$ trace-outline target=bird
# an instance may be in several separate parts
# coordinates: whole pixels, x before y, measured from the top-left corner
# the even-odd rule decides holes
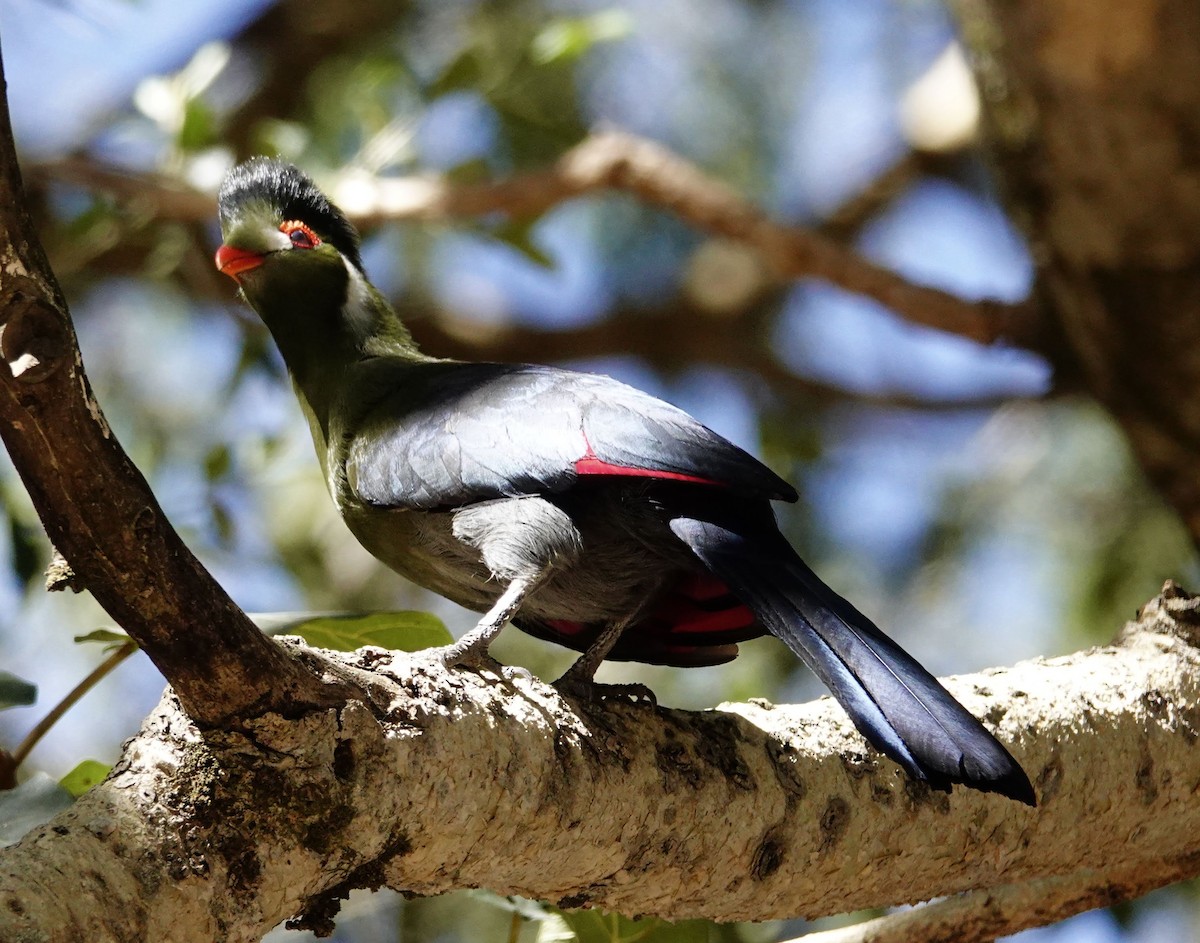
[[[796,502],[797,490],[757,459],[673,405],[606,376],[543,365],[475,362],[437,358],[420,351],[399,316],[366,276],[356,228],[304,172],[278,158],[255,157],[230,169],[217,195],[222,242],[215,259],[218,270],[236,280],[242,297],[264,322],[282,357],[310,429],[329,493],[346,526],[366,549],[394,572],[484,615],[460,640],[438,651],[446,667],[479,666],[505,624],[582,653],[555,685],[567,693],[587,694],[599,665],[607,660],[687,667],[721,664],[737,656],[739,643],[770,633],[784,642],[825,683],[867,741],[919,781],[946,793],[956,784],[1035,805],[1034,787],[1011,753],[921,665],[806,565],[777,527],[773,501]]]

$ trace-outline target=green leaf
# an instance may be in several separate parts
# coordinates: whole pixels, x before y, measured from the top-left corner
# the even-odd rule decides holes
[[[395,611],[366,613],[342,612],[320,613],[251,613],[250,617],[267,635],[299,635],[312,646],[340,651],[352,651],[367,645],[409,652],[450,644],[454,639],[439,618],[431,614],[417,611]]]
[[[479,157],[460,163],[449,169],[443,174],[444,180],[457,185],[469,185],[485,182],[493,177],[491,166],[486,159]]]
[[[198,151],[208,146],[216,141],[216,122],[212,111],[201,99],[190,99],[185,105],[183,111],[183,120],[179,130],[177,142],[180,148],[185,151]]]
[[[215,496],[211,500],[210,507],[213,528],[218,542],[222,548],[232,550],[236,535],[236,526],[234,517],[224,502]]]
[[[106,653],[112,651],[131,641],[130,637],[126,634],[116,630],[105,628],[100,628],[86,634],[73,637],[76,643],[95,643],[104,644]]]
[[[475,49],[468,47],[451,60],[441,74],[432,82],[427,90],[430,97],[434,98],[455,91],[475,88],[482,83],[482,71]]]
[[[0,671],[0,709],[33,704],[36,699],[37,689],[35,685],[5,671]]]
[[[34,528],[14,515],[10,515],[9,520],[11,547],[11,560],[14,573],[22,583],[29,583],[44,570],[44,547],[40,544]]]
[[[13,844],[29,831],[70,806],[74,800],[70,793],[46,774],[40,772],[12,790],[0,792],[0,847]]]
[[[674,923],[654,918],[635,920],[618,915],[594,910],[561,912],[561,917],[580,943],[708,943],[712,924],[702,920],[691,920]]]
[[[81,762],[63,777],[58,784],[76,799],[89,789],[103,780],[107,775],[112,766],[96,760],[87,759]]]
[[[611,8],[586,17],[558,19],[543,28],[534,38],[531,44],[531,54],[534,61],[541,65],[578,59],[596,44],[623,38],[632,31],[633,20],[627,11]]]
[[[521,253],[525,258],[544,269],[554,269],[555,261],[538,247],[533,240],[533,228],[538,220],[518,220],[507,222],[489,231],[492,237]]]
[[[215,446],[209,450],[204,459],[204,471],[206,479],[210,483],[226,477],[229,473],[232,466],[232,457],[228,445],[222,443]]]

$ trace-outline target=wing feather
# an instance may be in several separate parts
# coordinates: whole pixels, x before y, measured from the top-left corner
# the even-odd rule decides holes
[[[581,476],[612,475],[704,482],[750,496],[796,500],[796,491],[762,463],[675,407],[608,377],[540,366],[441,362],[402,365],[388,391],[361,420],[349,446],[346,464],[350,487],[362,501],[377,506],[427,509],[456,506],[502,496],[555,493],[569,489]]]

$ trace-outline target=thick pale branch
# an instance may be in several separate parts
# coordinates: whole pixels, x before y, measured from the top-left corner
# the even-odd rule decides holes
[[[1107,876],[1112,862],[1163,884],[1197,872],[1200,813],[1194,742],[1200,726],[1200,668],[1195,601],[1169,586],[1116,646],[950,680],[948,686],[1008,742],[1037,785],[1038,809],[959,789],[949,797],[915,786],[866,747],[832,701],[794,707],[736,705],[697,715],[618,701],[579,706],[517,672],[447,672],[427,658],[366,649],[350,657],[338,673],[370,673],[371,708],[359,703],[293,720],[264,716],[235,732],[200,734],[165,700],[109,780],[45,828],[0,855],[0,938],[205,941],[253,940],[282,918],[299,910],[309,926],[326,926],[340,894],[355,886],[389,886],[424,895],[477,886],[559,902],[677,918],[762,919],[879,907],[1004,885],[1057,889],[1093,872],[1110,899],[1122,896]],[[1074,891],[1034,903],[1040,923],[1100,900]]]

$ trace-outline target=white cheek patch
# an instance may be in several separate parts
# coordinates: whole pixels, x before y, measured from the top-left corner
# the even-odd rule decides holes
[[[346,322],[351,325],[355,336],[366,337],[373,333],[376,326],[376,316],[369,286],[363,274],[351,263],[343,257],[342,260],[348,275],[346,300],[343,309]]]

